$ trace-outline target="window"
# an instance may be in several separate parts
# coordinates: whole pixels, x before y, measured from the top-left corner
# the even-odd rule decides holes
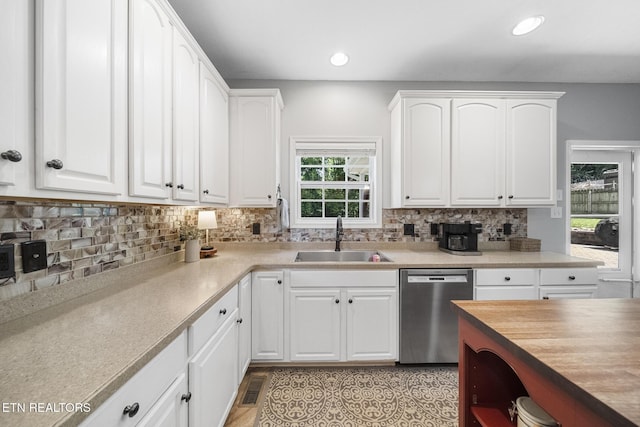
[[[377,173],[380,169],[380,138],[291,138],[291,161],[292,193],[291,197],[292,227],[296,228],[310,227],[319,228],[334,227],[338,216],[343,217],[343,227],[379,227],[381,222],[380,194],[380,178]]]

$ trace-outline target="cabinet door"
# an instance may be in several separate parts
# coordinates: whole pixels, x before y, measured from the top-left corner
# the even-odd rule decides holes
[[[130,71],[129,174],[129,195],[163,199],[170,198],[170,188],[166,185],[172,182],[171,148],[172,144],[172,101],[171,97],[172,79],[172,46],[173,28],[167,16],[155,0],[137,0],[130,3]]]
[[[188,383],[186,374],[182,373],[160,399],[154,405],[146,415],[135,427],[188,427]]]
[[[505,136],[505,105],[503,100],[479,99],[453,99],[452,113],[451,205],[458,206],[464,205],[475,206],[499,206],[503,204],[504,194],[504,158]]]
[[[506,205],[512,205],[537,206],[554,205],[555,201],[556,181],[556,100],[507,100],[506,167]]]
[[[238,384],[240,384],[245,374],[251,360],[251,330],[252,318],[251,314],[252,306],[251,301],[252,297],[251,278],[251,274],[247,274],[241,281],[238,288],[239,292],[239,349],[238,353],[239,363],[239,367]]]
[[[174,29],[173,58],[173,193],[173,199],[187,201],[198,201],[199,167],[198,157],[199,153],[199,60],[195,52],[179,31]]]
[[[397,322],[398,315],[397,308],[397,293],[395,289],[365,290],[347,290],[347,360],[397,360],[397,333],[398,329]]]
[[[484,286],[475,288],[475,300],[533,300],[538,299],[536,292],[536,287],[532,285],[524,286],[512,286],[500,285],[498,286]]]
[[[0,19],[0,50],[5,58],[0,69],[0,153],[0,186],[12,186],[6,189],[10,194],[21,195],[26,191],[28,164],[32,162],[30,146],[33,142],[33,50],[32,46],[33,38],[33,9],[31,3],[26,1],[3,1]],[[4,190],[0,194],[5,195]]]
[[[124,192],[126,178],[127,110],[127,41],[128,29],[127,2],[116,0],[38,0],[36,4],[36,150],[35,172],[37,188],[116,195]]]
[[[192,394],[189,404],[189,425],[193,427],[206,426],[218,427],[223,425],[232,406],[237,392],[238,385],[237,381],[238,343],[237,309],[233,315],[222,327],[189,362],[189,388]]]
[[[539,289],[539,299],[578,299],[595,298],[597,288],[596,284],[591,286],[541,286]]]
[[[229,202],[229,116],[228,95],[217,81],[212,73],[204,64],[200,63],[200,198],[200,202],[225,205]]]
[[[282,360],[284,356],[284,298],[283,271],[267,272],[252,272],[252,320],[251,324],[252,336],[252,360]]]
[[[428,100],[408,99],[404,100],[403,133],[403,206],[407,207],[430,206],[445,206],[449,203],[450,141],[450,110],[451,100]]]
[[[339,361],[341,356],[341,304],[345,303],[341,298],[339,289],[296,289],[289,292],[290,333],[290,355],[292,361],[313,361],[327,360]]]
[[[232,166],[231,179],[231,206],[275,206],[276,200],[276,190],[279,178],[279,134],[277,123],[279,119],[280,110],[275,97],[268,96],[234,96],[231,100]]]

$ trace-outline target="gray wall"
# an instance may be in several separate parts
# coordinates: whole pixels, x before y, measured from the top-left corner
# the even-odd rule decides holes
[[[640,84],[575,84],[523,83],[483,83],[417,82],[367,82],[229,80],[228,85],[233,88],[280,88],[284,100],[285,108],[282,115],[283,171],[282,181],[284,194],[289,192],[288,146],[289,136],[382,136],[384,143],[390,139],[390,121],[387,106],[397,90],[404,89],[498,90],[549,90],[567,92],[558,102],[558,188],[565,192],[565,142],[572,139],[640,140]],[[544,250],[564,252],[566,246],[565,219],[551,219],[549,209],[529,209],[528,220],[529,236],[542,239]],[[387,195],[387,179],[383,189]],[[558,206],[564,206],[566,198]],[[385,162],[385,171],[389,165]]]

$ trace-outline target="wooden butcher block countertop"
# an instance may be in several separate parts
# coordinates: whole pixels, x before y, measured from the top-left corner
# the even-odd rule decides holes
[[[640,299],[577,299],[573,300],[506,301],[457,301],[452,303],[459,308],[459,315],[529,365],[533,366],[541,375],[549,379],[605,419],[618,421],[615,425],[640,425]]]

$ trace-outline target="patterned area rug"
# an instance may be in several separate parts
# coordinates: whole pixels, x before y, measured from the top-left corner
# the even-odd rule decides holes
[[[458,375],[456,367],[395,367],[381,368],[274,368],[256,425],[262,427],[279,426],[302,427],[351,427],[360,426],[383,427],[387,426],[400,427],[456,427],[458,423]]]

